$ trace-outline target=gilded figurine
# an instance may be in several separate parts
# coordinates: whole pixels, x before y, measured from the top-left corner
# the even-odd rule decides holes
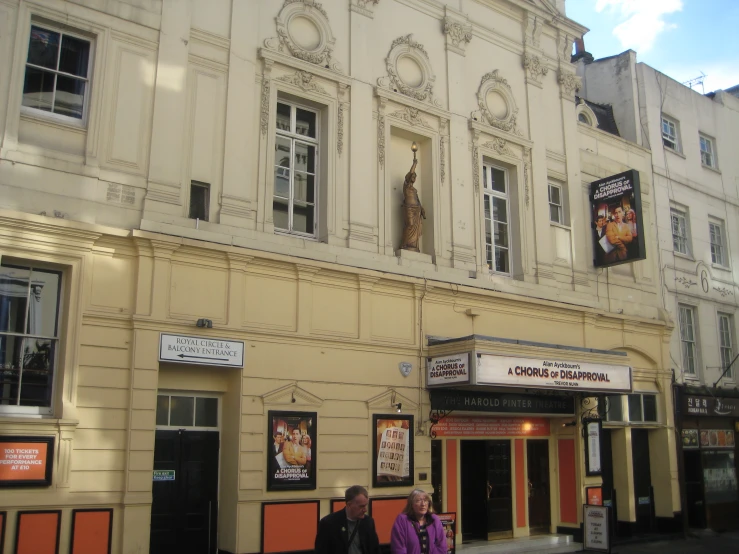
[[[411,169],[406,175],[403,187],[404,203],[403,201],[404,226],[402,238],[401,249],[419,252],[419,242],[422,235],[422,219],[426,218],[425,210],[421,204],[418,196],[418,192],[414,185],[417,175],[415,171],[417,164],[416,153],[418,149],[417,145],[414,141],[412,145],[413,157],[413,161]]]

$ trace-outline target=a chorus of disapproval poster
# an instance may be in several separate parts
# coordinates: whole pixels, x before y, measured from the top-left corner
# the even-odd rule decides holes
[[[635,169],[592,182],[590,192],[594,254],[594,266],[605,267],[646,259],[644,224],[642,216],[639,174]]]
[[[267,490],[312,490],[316,488],[316,466],[317,414],[313,412],[294,412],[268,411],[267,463],[268,471]]]
[[[373,451],[374,464],[374,474],[373,485],[377,487],[386,486],[398,486],[413,485],[413,472],[414,468],[413,451],[413,415],[374,415],[374,423],[376,438]]]

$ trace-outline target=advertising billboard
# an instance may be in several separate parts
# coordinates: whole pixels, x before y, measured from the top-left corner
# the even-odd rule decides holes
[[[607,267],[646,259],[644,224],[642,215],[639,173],[635,170],[629,170],[591,183],[590,196],[595,267]]]

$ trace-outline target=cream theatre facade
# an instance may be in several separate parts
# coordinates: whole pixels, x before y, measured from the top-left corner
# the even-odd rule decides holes
[[[464,11],[426,0],[263,0],[248,3],[223,0],[74,2],[5,0],[0,9],[0,141],[0,517],[6,552],[66,553],[88,543],[101,552],[296,552],[311,551],[318,518],[341,506],[343,490],[354,483],[368,487],[381,541],[388,544],[390,524],[413,486],[433,492],[437,510],[456,514],[456,541],[526,536],[534,532],[579,534],[586,494],[599,488],[624,532],[670,522],[679,511],[668,348],[672,325],[660,310],[650,152],[605,130],[599,114],[574,98],[579,85],[570,57],[572,42],[587,30],[566,17],[564,1],[502,0],[464,3]],[[647,259],[596,270],[590,183],[632,170],[640,176],[641,228]],[[422,226],[417,250],[399,248],[410,223]],[[423,210],[418,210],[402,203],[417,198]]]

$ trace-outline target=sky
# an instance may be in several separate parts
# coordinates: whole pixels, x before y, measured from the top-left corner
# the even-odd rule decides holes
[[[628,49],[637,51],[637,62],[643,62],[682,83],[705,74],[703,86],[696,84],[692,88],[707,93],[739,84],[739,49],[735,38],[739,25],[739,0],[566,0],[567,17],[591,29],[584,37],[586,50],[597,59],[618,54]]]

